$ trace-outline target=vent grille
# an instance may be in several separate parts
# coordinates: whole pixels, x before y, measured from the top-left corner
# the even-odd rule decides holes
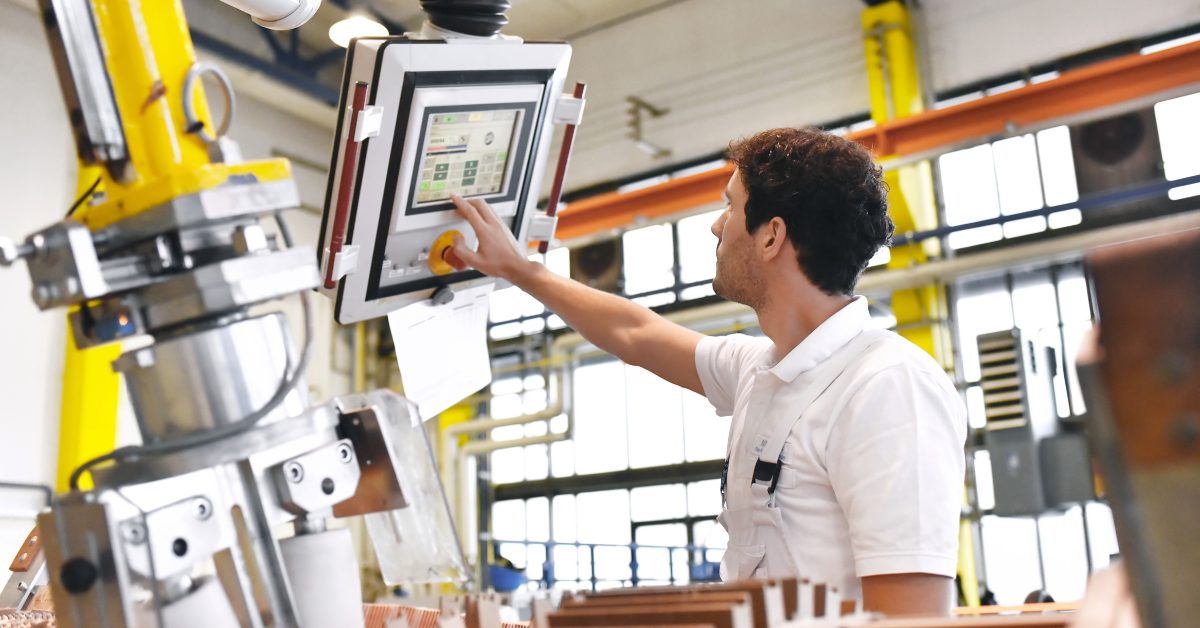
[[[988,430],[1008,429],[1021,427],[1028,424],[1026,393],[1021,373],[1021,356],[1017,336],[1012,331],[980,335],[977,340],[981,369],[980,386],[983,392],[985,415]]]

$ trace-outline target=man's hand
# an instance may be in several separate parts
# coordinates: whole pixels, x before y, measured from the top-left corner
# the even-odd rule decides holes
[[[512,233],[486,202],[480,199],[467,200],[451,196],[458,211],[470,224],[478,240],[478,249],[472,250],[459,238],[445,254],[446,261],[460,270],[469,266],[481,272],[510,282],[541,302],[592,343],[628,363],[645,368],[671,382],[703,394],[695,363],[695,350],[702,336],[698,333],[670,322],[649,310],[622,297],[602,292],[551,272],[541,264],[529,260],[527,251],[517,242]]]
[[[468,221],[478,238],[478,248],[472,251],[461,238],[455,238],[454,244],[446,254],[447,260],[460,271],[469,266],[485,274],[519,284],[522,277],[531,272],[537,264],[529,260],[507,225],[503,223],[492,208],[482,199],[465,200],[453,194],[451,199],[460,215]]]

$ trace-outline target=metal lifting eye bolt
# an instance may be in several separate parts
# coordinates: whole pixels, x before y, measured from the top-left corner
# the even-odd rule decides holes
[[[218,66],[204,62],[195,62],[189,69],[185,77],[183,88],[183,105],[186,128],[190,130],[195,129],[194,133],[207,144],[212,144],[227,134],[233,122],[236,104],[232,82],[226,73]],[[195,86],[204,74],[210,75],[216,79],[221,88],[225,108],[224,117],[220,125],[215,128],[215,136],[209,134],[203,122],[198,117],[195,110],[194,95]]]

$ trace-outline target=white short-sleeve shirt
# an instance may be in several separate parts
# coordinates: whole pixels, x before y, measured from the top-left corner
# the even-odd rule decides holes
[[[789,547],[803,577],[839,585],[846,596],[860,596],[862,576],[918,572],[954,577],[956,570],[959,521],[963,492],[967,419],[962,399],[941,367],[932,358],[902,337],[891,333],[855,359],[807,409],[787,405],[828,359],[871,323],[864,297],[858,297],[828,319],[776,364],[773,359],[774,346],[770,339],[740,335],[703,338],[696,351],[696,365],[706,396],[722,417],[732,415],[730,439],[737,439],[745,423],[748,406],[762,407],[764,400],[755,398],[755,379],[766,377],[779,378],[772,397],[769,413],[790,419],[801,416],[786,440],[782,455],[783,465],[776,492]]]

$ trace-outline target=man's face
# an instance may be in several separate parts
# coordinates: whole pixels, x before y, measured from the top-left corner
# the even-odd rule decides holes
[[[745,210],[748,194],[741,180],[739,172],[735,170],[726,187],[724,194],[726,207],[713,224],[711,230],[718,239],[716,251],[716,271],[713,283],[714,292],[726,299],[754,307],[760,302],[763,292],[762,270],[754,253],[754,237],[747,231]]]

